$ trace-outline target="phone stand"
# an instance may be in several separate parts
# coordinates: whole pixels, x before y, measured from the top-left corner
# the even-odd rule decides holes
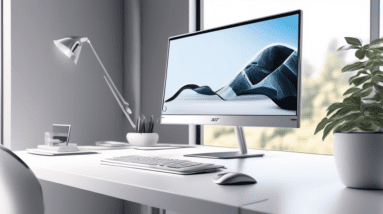
[[[53,151],[60,152],[74,152],[79,151],[77,144],[69,143],[69,138],[71,129],[71,125],[53,124],[52,130],[51,134],[50,132],[45,132],[45,145],[38,145],[38,149]]]

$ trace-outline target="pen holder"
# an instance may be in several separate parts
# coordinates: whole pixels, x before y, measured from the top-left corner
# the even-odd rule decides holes
[[[127,133],[126,138],[127,136],[127,141],[128,141],[130,145],[137,146],[144,146],[148,147],[149,146],[153,146],[157,144],[159,137],[160,136],[156,133]]]

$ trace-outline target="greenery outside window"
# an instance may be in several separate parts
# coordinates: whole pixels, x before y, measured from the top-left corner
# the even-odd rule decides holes
[[[333,148],[333,136],[329,135],[323,143],[320,135],[314,135],[315,127],[325,115],[329,104],[342,100],[342,95],[348,88],[348,74],[340,72],[342,67],[355,61],[353,53],[338,52],[337,48],[344,44],[344,37],[360,37],[365,43],[369,43],[370,27],[370,1],[350,0],[346,1],[338,0],[324,0],[320,1],[310,0],[204,0],[204,21],[203,25],[205,29],[290,11],[299,9],[303,10],[302,74],[302,100],[301,125],[300,129],[280,128],[268,128],[248,127],[244,129],[248,147],[254,149],[264,149],[322,154],[332,154]],[[204,126],[204,145],[231,147],[238,147],[233,127],[213,126]]]

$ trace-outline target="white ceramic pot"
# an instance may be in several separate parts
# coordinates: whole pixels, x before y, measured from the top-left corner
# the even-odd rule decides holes
[[[153,146],[157,144],[159,137],[160,136],[156,133],[127,133],[126,138],[127,136],[127,141],[128,141],[130,145],[137,146],[144,146],[148,147],[149,146]]]
[[[352,188],[367,189],[383,189],[383,133],[381,132],[374,133],[364,132],[359,132],[357,133],[335,133],[334,136],[334,148],[333,148],[336,165],[341,181],[348,187]]]

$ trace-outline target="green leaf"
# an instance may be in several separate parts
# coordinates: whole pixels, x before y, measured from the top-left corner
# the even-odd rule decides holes
[[[365,62],[358,62],[348,65],[344,66],[342,70],[342,72],[353,71],[361,69],[365,67],[365,63],[364,65]]]
[[[358,120],[364,117],[365,116],[361,113],[363,112],[358,111],[360,112],[356,112],[346,115],[345,117],[341,118],[343,121],[349,121]]]
[[[359,72],[355,75],[358,76],[362,74],[367,74],[368,76],[368,72],[365,70],[362,70],[358,71]]]
[[[360,47],[353,45],[344,45],[346,46],[341,46],[337,51],[343,50],[356,49],[360,49]]]
[[[368,49],[372,51],[373,51],[374,54],[378,54],[382,52],[383,51],[383,47],[381,46],[372,46]]]
[[[364,89],[372,87],[372,83],[368,82],[368,83],[363,84],[362,89]]]
[[[368,117],[366,117],[364,118],[358,122],[357,127],[362,130],[365,131],[371,132],[375,132],[378,131],[379,127],[380,126],[375,125]]]
[[[367,88],[365,89],[361,89],[360,91],[356,92],[355,92],[350,96],[355,97],[363,97],[363,98],[367,96],[371,93],[372,89],[373,88]]]
[[[350,85],[351,85],[353,81],[357,78],[358,78],[360,77],[356,75],[352,77],[348,80],[348,81]]]
[[[364,45],[361,49],[366,50],[368,50],[369,49],[371,45],[369,44]]]
[[[358,86],[365,82],[371,78],[371,75],[367,75],[367,76],[358,77],[354,79],[350,78],[351,81],[350,84],[355,84],[353,85]]]
[[[325,117],[325,119],[324,117],[318,125],[317,125],[314,135],[316,134],[324,128],[330,121],[329,119]]]
[[[383,46],[380,44],[369,44],[369,45],[368,49],[371,50],[378,49],[378,50],[383,48]]]
[[[331,120],[335,120],[339,119],[343,116],[353,111],[348,108],[342,108],[340,109],[329,118]]]
[[[375,96],[371,98],[363,98],[363,100],[376,101],[380,101],[382,100]]]
[[[374,116],[383,115],[383,108],[378,104],[366,104],[362,106],[362,110],[364,114],[368,113],[368,116]]]
[[[383,74],[379,69],[374,68],[370,70],[370,71],[372,75],[376,75]]]
[[[360,106],[362,102],[361,103],[361,98],[359,97],[348,97],[344,99],[343,102],[343,103],[347,105],[347,107],[350,107],[356,105],[356,106]]]
[[[370,61],[372,59],[377,59],[382,60],[382,59],[381,55],[383,51],[383,46],[381,51],[381,49],[370,49],[368,50],[370,53],[370,58],[369,56]]]
[[[366,88],[368,89],[363,89],[363,90],[359,92],[361,97],[365,97],[369,95],[370,93],[371,95],[372,89],[373,88]]]
[[[376,90],[381,93],[383,93],[383,87],[376,83],[373,85]]]
[[[379,60],[370,60],[370,62],[369,60],[365,66],[367,68],[374,67],[383,66],[383,61]]]
[[[333,130],[336,126],[340,125],[345,121],[356,121],[363,117],[361,114],[362,113],[353,113],[349,115],[348,114],[345,118],[341,118],[333,121],[326,126],[323,132],[323,135],[322,140],[323,140],[327,137],[331,130]]]
[[[374,40],[370,43],[371,46],[379,44],[383,42],[383,38],[379,38]]]
[[[383,52],[383,47],[379,47],[381,48],[373,49],[372,51],[374,56],[378,56],[382,54]]]
[[[353,87],[349,89],[345,92],[344,92],[343,96],[345,96],[345,95],[359,91],[363,90],[357,87]]]
[[[346,106],[342,103],[336,102],[338,103],[334,103],[327,108],[327,115],[328,117],[331,113],[340,108],[344,107]]]
[[[369,59],[370,58],[374,56],[372,51],[366,51],[366,55]]]
[[[383,61],[383,56],[380,55],[380,52],[379,55],[373,53],[375,52],[372,52],[372,57],[371,55],[370,60],[378,60]]]
[[[381,128],[383,128],[383,120],[382,118],[374,117],[369,117],[369,120],[375,125]]]
[[[362,102],[360,97],[352,97],[353,100],[356,105],[360,106]]]
[[[348,107],[345,107],[340,109],[328,119],[332,120],[336,120],[344,118],[348,118],[348,116],[353,114],[356,113],[360,114],[360,111],[359,106],[352,106]]]
[[[339,132],[349,132],[356,128],[357,128],[358,121],[354,121],[356,120],[352,121],[347,121],[344,123],[338,126],[334,129],[334,133]]]
[[[349,37],[345,37],[347,43],[351,45],[355,45],[360,47],[361,45],[362,47],[362,41],[358,38]]]
[[[381,75],[372,75],[372,82],[374,83],[378,83],[379,82],[383,83],[383,76]]]
[[[360,49],[355,52],[355,56],[359,59],[363,59],[365,56],[366,55],[366,51],[361,49]]]
[[[379,93],[375,94],[372,98],[363,98],[363,100],[369,100],[373,101],[382,102],[383,100],[383,95]]]
[[[326,126],[323,132],[323,135],[322,140],[324,141],[325,139],[331,131],[333,129],[343,121],[340,120],[336,120],[332,122]]]

